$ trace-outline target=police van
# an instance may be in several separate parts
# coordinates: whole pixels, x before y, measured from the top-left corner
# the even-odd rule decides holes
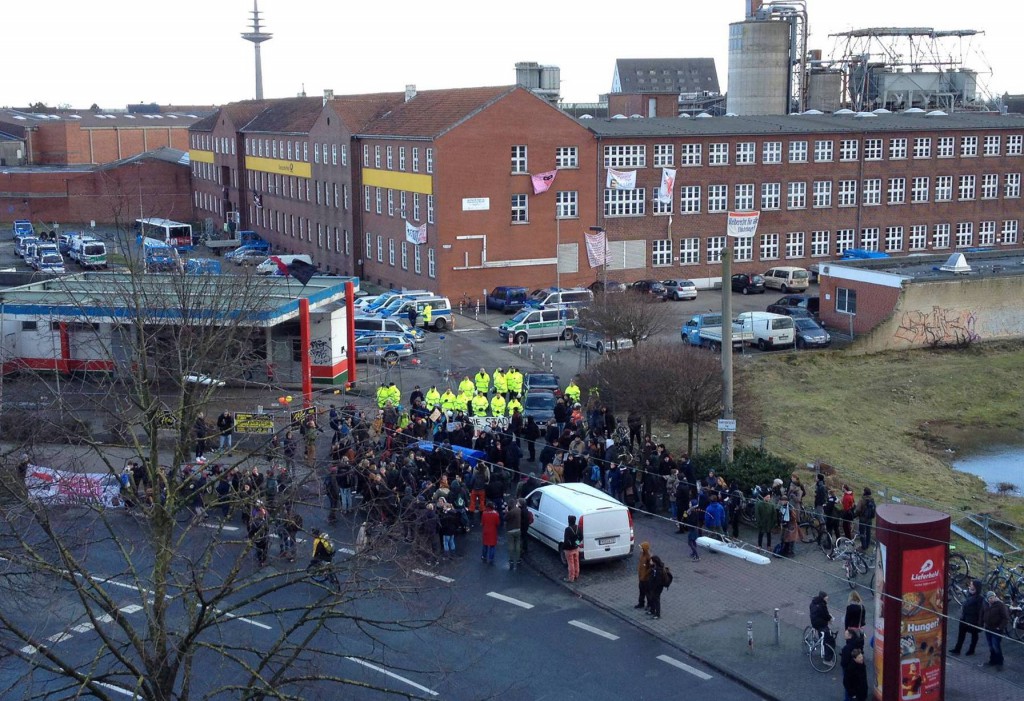
[[[553,287],[536,290],[532,293],[526,303],[526,307],[540,309],[554,307],[580,307],[589,305],[594,299],[593,292],[586,288],[572,288],[566,289]]]
[[[429,327],[436,331],[443,331],[448,328],[454,328],[455,322],[449,298],[436,296],[434,297],[415,297],[406,300],[391,316],[404,319],[408,318],[410,310],[415,308],[417,316],[417,325],[421,325],[425,328]],[[431,321],[427,324],[424,313],[428,304],[431,308]]]
[[[514,343],[525,343],[537,340],[552,339],[559,339],[570,340],[573,335],[573,329],[577,321],[577,310],[570,307],[562,307],[549,309],[540,309],[524,308],[514,316],[499,326],[497,331],[503,342],[507,342],[510,337]]]

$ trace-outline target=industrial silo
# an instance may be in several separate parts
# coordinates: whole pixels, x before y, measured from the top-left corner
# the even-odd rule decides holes
[[[814,109],[831,114],[842,107],[843,77],[842,71],[826,69],[824,70],[812,70],[808,75],[806,109]]]
[[[781,115],[789,113],[791,66],[791,24],[785,21],[753,19],[730,24],[729,35],[727,112],[742,115]]]

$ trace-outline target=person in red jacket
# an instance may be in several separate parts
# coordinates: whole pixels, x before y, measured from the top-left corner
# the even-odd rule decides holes
[[[481,517],[482,539],[482,543],[481,560],[493,566],[496,551],[496,547],[498,540],[498,532],[500,524],[500,517],[495,508],[493,502],[488,502],[484,511]]]

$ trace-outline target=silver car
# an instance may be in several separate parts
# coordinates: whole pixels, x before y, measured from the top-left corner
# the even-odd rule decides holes
[[[665,289],[664,298],[667,300],[694,300],[697,296],[697,289],[695,285],[692,281],[685,279],[669,279],[662,282]]]

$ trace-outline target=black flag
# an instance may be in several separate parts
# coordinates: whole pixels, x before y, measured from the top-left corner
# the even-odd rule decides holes
[[[297,280],[304,286],[308,284],[311,278],[319,272],[315,265],[306,262],[300,259],[295,259],[287,265],[288,273]]]

